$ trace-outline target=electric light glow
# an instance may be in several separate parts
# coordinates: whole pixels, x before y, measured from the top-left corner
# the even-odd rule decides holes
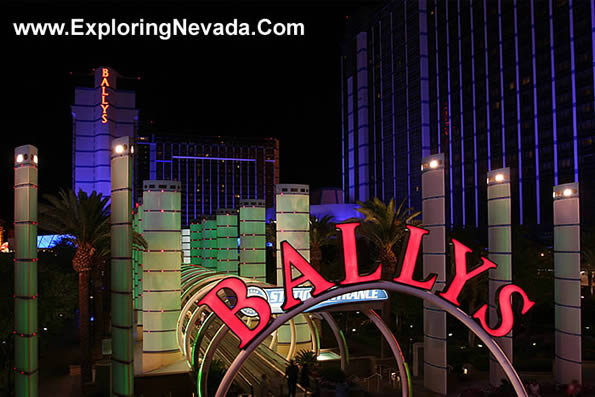
[[[118,145],[115,147],[115,151],[118,155],[119,154],[123,153],[124,149],[123,145]]]
[[[18,154],[16,158],[16,162],[18,163],[22,163],[24,160],[24,158],[22,154]]]
[[[504,179],[504,175],[502,174],[497,174],[495,177],[495,181],[498,182],[502,182]]]
[[[439,164],[437,160],[431,160],[429,164],[430,168],[434,168],[438,167]]]
[[[34,163],[37,164],[38,162],[38,156],[36,155],[34,155],[33,158]]]
[[[568,197],[572,195],[573,191],[571,189],[567,188],[563,190],[563,196]]]

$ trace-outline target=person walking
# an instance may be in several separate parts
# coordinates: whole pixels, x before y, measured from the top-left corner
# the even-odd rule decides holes
[[[285,376],[286,376],[288,381],[289,397],[296,396],[297,383],[299,368],[295,364],[294,360],[290,360],[290,363],[285,372]]]
[[[304,364],[301,371],[300,376],[300,385],[307,391],[305,392],[309,391],[310,387],[310,372],[309,368],[307,364]]]

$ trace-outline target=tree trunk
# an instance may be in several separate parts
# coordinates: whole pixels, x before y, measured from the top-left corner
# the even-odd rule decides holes
[[[312,266],[316,271],[320,273],[322,254],[321,250],[320,245],[316,244],[311,244],[310,255],[310,261]]]
[[[79,272],[79,312],[80,330],[81,376],[81,384],[89,382],[92,380],[91,362],[89,340],[89,280],[90,272],[87,270]]]
[[[104,291],[102,288],[103,284],[100,276],[99,275],[94,284],[94,305],[95,309],[94,314],[95,318],[94,331],[94,338],[93,357],[96,361],[102,358],[102,343],[105,332],[104,299]]]
[[[379,257],[380,262],[382,266],[382,274],[381,278],[384,280],[392,280],[395,276],[395,274],[397,259],[391,247],[385,247],[381,249]],[[387,291],[388,295],[388,299],[383,303],[382,312],[382,319],[389,328],[392,329],[392,312],[391,293]],[[384,358],[386,354],[388,354],[390,350],[388,344],[384,338],[382,338],[381,351],[381,358]]]

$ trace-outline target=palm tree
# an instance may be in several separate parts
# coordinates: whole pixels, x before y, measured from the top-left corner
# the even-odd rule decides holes
[[[105,253],[105,247],[109,247],[110,229],[110,222],[108,198],[96,192],[89,194],[80,190],[77,196],[72,189],[65,190],[61,189],[57,196],[49,195],[43,196],[49,203],[40,205],[40,226],[45,230],[56,233],[68,235],[71,242],[76,248],[72,261],[72,265],[79,277],[79,304],[80,326],[81,372],[81,382],[83,383],[91,381],[91,363],[89,339],[89,286],[90,276],[94,265],[100,262]]]
[[[369,240],[379,251],[378,257],[379,261],[382,265],[382,280],[392,280],[396,271],[397,259],[395,252],[395,246],[403,240],[407,234],[406,224],[420,224],[413,219],[420,215],[420,211],[414,212],[412,208],[403,209],[406,199],[402,201],[398,208],[395,209],[395,201],[391,198],[388,205],[376,197],[365,202],[356,202],[360,207],[356,210],[365,216],[364,220],[358,228],[358,232]]]
[[[387,205],[376,197],[365,202],[356,202],[360,207],[356,210],[365,216],[364,220],[360,225],[357,231],[371,242],[378,250],[378,257],[379,261],[382,265],[382,274],[381,278],[384,280],[392,280],[396,272],[397,262],[397,256],[394,249],[404,240],[407,233],[406,224],[420,224],[414,220],[421,212],[414,212],[412,208],[403,209],[406,201],[405,198],[396,209],[394,198],[391,198]],[[392,324],[391,317],[392,306],[390,297],[383,303],[382,316],[384,322],[388,325]],[[387,346],[383,341],[381,354],[384,356]]]
[[[595,271],[595,249],[591,248],[595,246],[595,233],[584,232],[583,237],[581,255],[581,264],[582,270],[586,272],[588,281],[587,288],[589,296],[593,296],[594,285],[593,278],[593,274]]]
[[[333,216],[326,215],[320,218],[310,215],[310,258],[311,264],[319,273],[320,271],[322,256],[322,247],[331,244],[331,238],[335,233],[335,225],[332,221]]]

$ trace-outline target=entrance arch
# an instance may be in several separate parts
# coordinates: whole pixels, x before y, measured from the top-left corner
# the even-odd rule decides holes
[[[306,300],[288,311],[280,315],[270,323],[252,340],[240,352],[226,372],[217,390],[216,397],[225,397],[232,382],[242,365],[247,358],[266,337],[278,329],[283,324],[308,309],[321,302],[343,294],[354,292],[366,289],[380,289],[403,294],[413,296],[428,302],[442,309],[464,324],[468,329],[475,333],[486,346],[502,368],[518,396],[527,397],[526,391],[520,378],[505,354],[492,338],[475,320],[453,304],[426,290],[420,289],[406,285],[387,281],[376,281],[343,286],[329,290],[321,294]]]

